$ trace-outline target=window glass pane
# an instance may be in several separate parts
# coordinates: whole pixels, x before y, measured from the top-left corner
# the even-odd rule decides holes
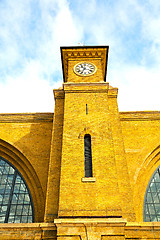
[[[15,216],[16,208],[17,206],[16,205],[12,205],[10,209],[10,216]]]
[[[151,190],[151,192],[156,192],[156,187],[155,183],[151,182],[150,188]]]
[[[160,215],[160,204],[155,204],[155,209],[157,214]]]
[[[154,177],[156,182],[160,182],[160,174],[159,176],[158,172],[156,172]]]
[[[156,193],[153,197],[153,202],[155,203],[159,203],[159,199],[157,194]]]
[[[32,216],[28,216],[28,222],[31,222],[32,220]]]
[[[23,223],[27,223],[28,221],[28,217],[26,216],[22,216],[22,221]]]
[[[148,193],[147,196],[146,200],[148,203],[152,203],[152,198],[151,193]]]
[[[22,215],[27,215],[28,217],[29,213],[29,206],[27,205],[25,205],[23,209],[23,211]]]
[[[85,165],[85,177],[92,177],[92,159],[91,144],[91,136],[88,134],[87,133],[84,137],[84,149]]]
[[[155,209],[153,204],[149,204],[148,207],[149,213],[151,214],[155,214]]]
[[[160,221],[160,166],[155,172],[152,177],[147,188],[145,196],[144,205],[144,221],[148,222],[159,221]]]
[[[4,216],[0,214],[0,223],[4,223],[5,217]]]
[[[29,193],[28,189],[24,180],[16,169],[10,165],[7,161],[0,157],[0,223],[8,222],[11,223],[23,223],[33,222],[33,206],[30,193]]]

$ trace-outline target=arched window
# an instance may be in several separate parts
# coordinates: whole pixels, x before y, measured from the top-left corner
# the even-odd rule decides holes
[[[85,177],[91,177],[93,176],[92,171],[92,159],[91,144],[91,136],[88,134],[87,133],[84,137],[84,149],[85,165]]]
[[[144,221],[147,222],[160,221],[160,165],[156,170],[152,176],[147,188],[144,201]]]
[[[33,205],[30,192],[25,181],[21,175],[15,167],[7,161],[1,157],[0,158],[0,223],[29,223],[34,222]]]

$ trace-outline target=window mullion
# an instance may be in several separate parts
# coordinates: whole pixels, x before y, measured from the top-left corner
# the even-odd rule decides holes
[[[8,220],[10,211],[11,205],[13,194],[15,183],[17,175],[17,173],[15,170],[12,182],[12,185],[9,198],[7,209],[5,217],[5,219],[4,223],[8,223]]]

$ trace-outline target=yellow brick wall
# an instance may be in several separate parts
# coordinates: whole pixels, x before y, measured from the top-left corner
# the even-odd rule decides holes
[[[116,211],[119,210],[118,206],[119,197],[117,193],[118,189],[116,175],[116,171],[114,163],[114,153],[111,138],[111,134],[108,105],[107,101],[107,84],[101,84],[101,90],[105,91],[103,92],[96,91],[96,86],[92,84],[92,92],[82,92],[84,84],[79,85],[79,90],[73,91],[73,85],[70,93],[70,86],[64,84],[65,96],[65,108],[64,113],[63,136],[62,159],[61,169],[60,190],[59,215],[68,215],[93,216],[110,215],[110,212],[107,213],[107,208],[111,207],[115,210],[115,214],[117,215]],[[84,135],[89,133],[92,138],[92,151],[93,171],[93,175],[96,179],[96,182],[85,183],[81,181],[84,176]],[[86,114],[86,103],[88,107],[88,114]],[[113,207],[115,202],[116,207]]]
[[[56,228],[57,230],[57,239],[123,239],[160,238],[160,223],[143,223],[143,204],[145,192],[149,181],[153,173],[160,164],[160,148],[159,144],[160,128],[160,112],[123,112],[119,113],[117,101],[118,88],[112,88],[108,83],[104,82],[106,56],[107,48],[71,49],[62,51],[63,59],[64,81],[62,88],[54,90],[55,102],[54,116],[50,113],[20,114],[0,114],[0,155],[12,163],[20,172],[26,181],[31,192],[35,209],[35,221],[46,223],[0,225],[0,239],[56,239]],[[84,134],[91,134],[92,152],[93,178],[85,178],[84,163]],[[97,73],[88,77],[81,77],[75,74],[73,70],[74,65],[83,61],[94,63],[97,67]],[[88,110],[86,114],[86,103]]]
[[[156,169],[160,165],[159,156],[159,147],[160,125],[160,112],[129,112],[127,113],[120,113],[121,123],[126,155],[130,180],[132,189],[134,202],[134,206],[136,213],[136,221],[143,221],[143,205],[145,193],[150,179]]]
[[[44,220],[44,210],[46,194],[46,190],[48,177],[48,169],[50,152],[53,114],[35,114],[0,114],[0,155],[6,159],[14,165],[20,172],[24,178],[30,190],[32,195],[35,212],[35,221],[39,222]]]
[[[56,90],[54,91],[55,97],[55,104],[54,117],[52,135],[51,146],[50,157],[50,161],[48,174],[48,178],[47,191],[46,198],[45,217],[45,222],[53,222],[56,217],[58,216],[59,198],[60,177],[61,167],[61,162],[62,146],[63,128],[64,108],[64,91],[62,90]]]

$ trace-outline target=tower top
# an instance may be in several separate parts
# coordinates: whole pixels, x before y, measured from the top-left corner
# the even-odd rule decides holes
[[[63,78],[64,82],[76,81],[76,77],[75,80],[69,78],[69,71],[73,71],[74,72],[78,75],[82,77],[81,80],[83,82],[88,82],[88,79],[83,77],[88,77],[95,73],[98,67],[98,72],[99,71],[101,71],[102,78],[97,79],[96,81],[106,81],[107,68],[108,56],[109,46],[78,46],[74,47],[61,47],[61,55],[63,74]],[[74,64],[69,64],[71,62]],[[98,66],[97,65],[98,62]]]

